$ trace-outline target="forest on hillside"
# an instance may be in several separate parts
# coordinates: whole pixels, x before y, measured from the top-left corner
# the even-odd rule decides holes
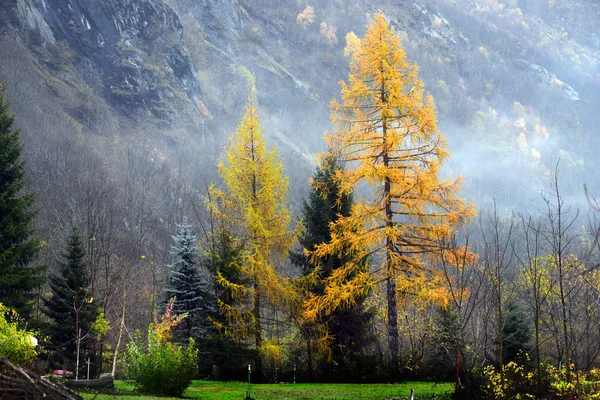
[[[39,371],[68,370],[83,375],[89,361],[91,377],[107,373],[140,381],[154,349],[163,349],[159,359],[185,364],[181,378],[246,379],[249,363],[256,382],[394,382],[408,379],[453,381],[466,398],[509,398],[523,392],[539,398],[587,398],[597,392],[600,357],[600,204],[596,199],[593,122],[581,118],[594,97],[576,90],[536,63],[520,60],[523,70],[540,74],[555,86],[542,88],[526,81],[514,82],[517,101],[474,77],[462,93],[447,89],[455,70],[424,60],[431,53],[410,57],[423,45],[398,26],[407,15],[373,10],[363,31],[358,25],[341,40],[336,33],[342,21],[316,23],[316,8],[304,3],[293,16],[292,36],[302,33],[324,47],[329,66],[346,65],[340,82],[327,82],[328,88],[311,88],[306,80],[296,85],[312,105],[300,109],[263,88],[268,76],[237,64],[234,97],[211,105],[209,78],[198,72],[200,87],[170,65],[209,63],[204,41],[195,51],[189,40],[183,53],[171,54],[195,22],[174,17],[194,2],[164,3],[143,12],[156,13],[181,34],[155,41],[170,67],[169,82],[156,82],[165,95],[156,101],[112,83],[113,104],[98,93],[81,74],[84,58],[64,42],[48,42],[43,26],[23,31],[35,57],[23,50],[0,62],[4,78],[0,98],[0,273],[0,336],[38,337],[38,345],[0,341],[0,353]],[[518,6],[491,1],[498,27],[510,20],[514,30],[533,30]],[[429,19],[446,40],[461,37],[448,22],[419,5],[414,12]],[[23,99],[35,92],[60,98],[60,108],[42,102],[30,107]],[[560,96],[559,105],[527,105],[532,95]],[[596,66],[591,56],[582,59],[578,73],[589,76]],[[298,139],[322,122],[320,142]],[[120,49],[135,64],[133,53],[147,55],[121,40]],[[488,61],[506,56],[480,46],[477,53]],[[26,49],[16,35],[0,51]],[[288,106],[291,114],[314,110],[313,118],[279,115]],[[554,134],[558,127],[578,129],[570,138]],[[207,131],[216,125],[229,130],[227,139]],[[571,31],[584,55],[592,46]],[[258,44],[265,32],[257,25],[249,28]],[[288,78],[282,60],[269,66]],[[439,76],[432,91],[421,76]],[[338,94],[330,101],[318,97],[334,88]],[[474,106],[473,96],[479,83],[483,98]],[[460,58],[459,41],[446,48]],[[498,36],[498,49],[515,38]],[[447,3],[440,8],[448,14],[459,13]],[[340,5],[347,13],[362,5]],[[131,120],[114,112],[123,106]],[[471,135],[456,133],[463,124]],[[185,93],[172,89],[182,83]]]

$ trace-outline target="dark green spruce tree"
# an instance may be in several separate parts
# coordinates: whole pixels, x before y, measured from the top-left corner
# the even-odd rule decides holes
[[[187,314],[186,318],[181,322],[174,333],[176,340],[185,341],[190,337],[198,341],[207,336],[211,324],[208,317],[211,309],[209,278],[208,270],[203,277],[200,272],[200,267],[197,252],[197,244],[198,238],[192,232],[192,226],[188,223],[187,218],[183,216],[182,223],[177,225],[178,230],[177,235],[172,236],[175,243],[171,248],[171,253],[175,258],[175,262],[168,266],[168,277],[167,284],[164,290],[165,302],[174,297],[173,311],[175,315]]]
[[[50,288],[52,293],[51,297],[45,300],[45,312],[51,321],[47,328],[51,341],[49,348],[53,350],[55,355],[54,360],[55,366],[62,367],[74,368],[76,364],[77,344],[80,348],[80,367],[88,357],[95,358],[95,351],[96,343],[92,329],[97,315],[97,307],[92,294],[89,268],[86,264],[84,246],[78,229],[74,227],[68,239],[66,251],[62,255],[58,270],[49,277]]]
[[[14,309],[25,319],[32,317],[37,298],[36,291],[45,281],[45,268],[31,265],[40,247],[40,242],[33,237],[33,224],[36,212],[32,210],[35,199],[34,192],[25,192],[25,169],[24,162],[21,158],[22,148],[20,141],[20,131],[13,129],[14,117],[9,111],[9,104],[5,96],[5,82],[0,82],[0,302]]]
[[[436,328],[433,333],[431,346],[433,353],[428,367],[431,375],[435,375],[436,379],[441,379],[452,380],[455,375],[459,351],[464,358],[465,341],[460,311],[451,306],[440,309],[436,319]]]
[[[241,269],[241,244],[225,227],[223,221],[217,221],[211,220],[212,229],[204,244],[204,254],[201,261],[211,273],[213,284],[213,294],[212,298],[213,310],[209,317],[213,326],[207,339],[198,345],[201,357],[200,364],[208,372],[212,365],[219,366],[217,370],[210,371],[213,379],[232,380],[244,380],[247,376],[246,361],[257,357],[256,351],[247,347],[239,335],[232,336],[231,333],[238,332],[240,327],[227,318],[223,309],[228,308],[243,310],[245,305],[233,296],[232,288],[219,283],[224,281],[242,285],[250,284]]]
[[[506,305],[505,319],[502,329],[503,338],[504,362],[516,361],[520,353],[526,353],[531,350],[532,332],[532,324],[528,314],[511,298]]]
[[[370,329],[374,312],[366,307],[362,297],[352,307],[338,309],[325,319],[317,322],[325,325],[334,338],[331,348],[332,354],[331,362],[320,360],[320,379],[331,381],[353,381],[373,372],[372,365],[372,358],[368,356],[369,346],[375,341]],[[353,204],[353,194],[341,194],[340,189],[331,177],[342,167],[333,154],[329,153],[314,174],[308,202],[304,201],[303,214],[303,221],[305,225],[305,232],[300,241],[302,248],[312,251],[316,245],[331,240],[330,223],[335,221],[340,216],[350,216]],[[331,256],[320,260],[319,267],[321,268],[320,281],[310,288],[311,293],[322,295],[325,287],[322,281],[345,263],[350,256],[348,253],[340,256]],[[307,259],[303,252],[291,253],[290,257],[293,264],[302,268],[303,275],[307,275],[314,271],[315,266]],[[311,326],[302,327],[308,337],[305,337],[307,350],[309,380],[314,380],[313,361],[315,356],[311,343]],[[368,259],[363,264],[368,269]]]

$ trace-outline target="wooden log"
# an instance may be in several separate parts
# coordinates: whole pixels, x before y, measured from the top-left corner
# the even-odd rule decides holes
[[[78,388],[101,389],[114,389],[114,380],[112,376],[107,376],[98,379],[82,380],[67,380],[64,385],[71,388]]]

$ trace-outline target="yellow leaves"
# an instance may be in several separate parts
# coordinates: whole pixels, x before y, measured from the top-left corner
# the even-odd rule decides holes
[[[265,298],[275,305],[286,305],[296,300],[294,291],[289,282],[277,272],[277,266],[286,256],[294,244],[301,229],[301,223],[294,229],[290,231],[291,215],[286,205],[288,182],[283,173],[283,164],[279,161],[276,149],[267,150],[254,99],[251,98],[237,127],[235,134],[231,136],[229,144],[225,149],[225,157],[218,167],[226,189],[222,190],[212,184],[209,189],[209,210],[220,217],[240,242],[242,248],[240,265],[236,268],[244,276],[247,283],[241,284],[228,281],[221,273],[217,272],[217,283],[228,292],[233,299],[242,302],[241,309],[219,301],[219,306],[239,335],[246,335],[252,332],[256,318],[260,318],[260,314],[252,311],[251,302],[258,297]],[[226,328],[217,322],[219,328]]]
[[[356,263],[351,260],[342,267],[334,270],[331,275],[324,280],[325,288],[324,294],[320,296],[310,295],[305,300],[303,317],[308,321],[315,321],[318,317],[328,315],[337,309],[344,307],[352,307],[355,303],[356,299],[366,297],[373,283],[370,274],[364,270],[363,266]]]
[[[106,320],[104,310],[100,308],[97,315],[95,320],[92,324],[92,331],[96,336],[96,340],[99,341],[105,336],[110,329],[110,321]]]
[[[535,124],[534,128],[534,132],[538,135],[542,136],[543,138],[547,140],[549,137],[549,133],[546,127],[542,125],[538,124]]]
[[[281,345],[276,344],[273,340],[265,340],[259,349],[259,351],[263,357],[267,362],[271,362],[277,365],[282,365],[282,350]]]
[[[345,38],[346,40],[346,46],[344,49],[344,56],[347,57],[352,57],[359,50],[360,44],[360,40],[356,35],[355,33],[351,31],[352,32],[348,32]]]
[[[247,293],[247,289],[244,285],[231,282],[222,276],[221,271],[216,271],[216,283],[220,285],[223,289],[227,290],[230,295],[234,300],[234,301],[238,301],[242,299]]]
[[[327,24],[326,22],[321,22],[320,27],[320,32],[321,34],[329,44],[333,45],[337,43],[336,29],[335,25],[331,24]]]
[[[156,336],[159,340],[165,342],[169,340],[172,336],[174,330],[181,322],[184,319],[189,315],[186,313],[175,316],[173,314],[173,306],[176,298],[171,298],[168,302],[165,312],[162,317],[160,323],[154,315],[154,323],[150,326]]]
[[[517,143],[520,151],[526,154],[528,153],[528,148],[527,139],[524,133],[522,133],[518,136],[517,141]]]
[[[314,13],[314,9],[311,5],[307,5],[303,11],[297,15],[296,22],[300,24],[307,25],[313,24],[315,16]]]

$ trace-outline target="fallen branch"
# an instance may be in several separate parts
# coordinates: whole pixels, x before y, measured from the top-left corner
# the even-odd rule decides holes
[[[84,400],[77,393],[63,386],[55,384],[44,379],[34,373],[12,363],[6,359],[0,360],[0,399],[6,400],[35,399],[42,398],[50,400]]]

